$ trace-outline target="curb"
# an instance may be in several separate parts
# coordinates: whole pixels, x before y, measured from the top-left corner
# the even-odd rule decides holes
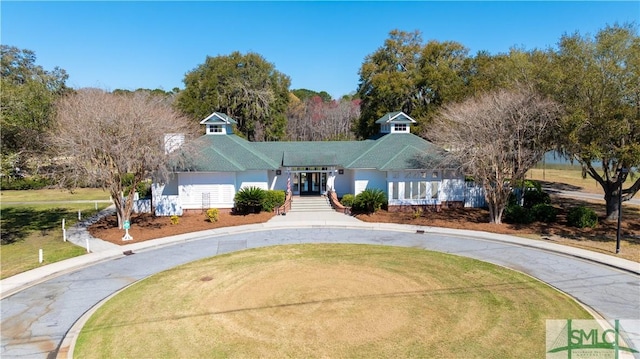
[[[640,263],[593,251],[552,243],[512,236],[487,232],[412,225],[362,222],[358,223],[346,223],[342,221],[315,221],[311,223],[306,221],[283,224],[270,224],[269,222],[231,227],[225,227],[165,237],[137,243],[123,245],[115,249],[91,253],[54,263],[9,277],[0,281],[0,300],[10,296],[34,285],[67,273],[101,262],[118,258],[124,256],[124,252],[149,250],[189,241],[232,234],[245,233],[272,230],[303,228],[326,228],[376,230],[381,230],[410,233],[425,233],[471,238],[497,242],[503,242],[548,251],[597,263],[634,274],[640,275]]]

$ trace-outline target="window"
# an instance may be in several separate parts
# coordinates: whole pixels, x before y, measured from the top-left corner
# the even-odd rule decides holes
[[[420,199],[426,199],[427,197],[427,182],[421,181],[419,184],[420,191],[419,196]]]
[[[392,199],[399,199],[399,182],[391,182],[392,188]]]
[[[421,199],[419,195],[420,195],[419,190],[419,182],[412,182],[412,195],[411,199],[418,200],[416,199]]]
[[[223,133],[223,130],[222,125],[208,125],[208,133]]]
[[[407,125],[405,124],[394,124],[394,131],[397,132],[406,132],[407,130]]]
[[[438,197],[439,186],[439,182],[431,182],[431,198],[433,199],[437,199]]]
[[[407,182],[409,181],[405,182],[404,183],[404,199],[410,199],[411,197],[411,182]]]

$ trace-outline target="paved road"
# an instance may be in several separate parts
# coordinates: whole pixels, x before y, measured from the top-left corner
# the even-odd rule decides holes
[[[164,246],[135,250],[135,254],[101,262],[48,280],[7,297],[1,301],[2,326],[2,344],[0,355],[4,358],[50,358],[56,355],[66,334],[85,312],[116,291],[136,281],[158,272],[205,257],[251,248],[284,244],[313,243],[354,243],[416,247],[461,255],[486,261],[518,270],[538,278],[576,298],[605,318],[640,319],[640,275],[571,256],[529,246],[488,239],[438,233],[418,233],[406,229],[401,231],[348,228],[330,228],[320,226],[311,228],[262,229],[228,234],[223,233],[176,241]],[[640,332],[633,340],[636,347],[640,347]]]
[[[545,187],[544,189],[546,193],[555,194],[561,196],[580,199],[585,199],[602,201],[604,202],[604,194],[596,194],[584,192],[577,191],[573,191],[561,190]],[[640,206],[640,198],[635,197],[623,202],[623,206],[628,205],[633,205]]]

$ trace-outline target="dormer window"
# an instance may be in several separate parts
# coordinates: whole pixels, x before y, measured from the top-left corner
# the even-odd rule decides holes
[[[394,124],[394,132],[407,132],[407,124],[403,124],[405,123],[401,124]]]
[[[233,130],[232,126],[238,123],[235,120],[223,113],[215,112],[205,118],[199,123],[205,125],[205,131],[207,135],[229,135],[233,134]]]
[[[218,124],[211,124],[207,125],[207,133],[210,134],[216,134],[223,133],[223,126]]]
[[[410,133],[410,128],[411,124],[415,124],[417,122],[407,115],[400,111],[388,113],[376,121],[377,124],[380,124],[380,132],[384,134],[393,133]]]

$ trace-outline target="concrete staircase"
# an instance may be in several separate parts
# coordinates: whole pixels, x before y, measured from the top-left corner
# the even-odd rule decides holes
[[[332,212],[334,211],[329,202],[328,198],[323,196],[296,196],[292,198],[290,213],[291,212]]]

